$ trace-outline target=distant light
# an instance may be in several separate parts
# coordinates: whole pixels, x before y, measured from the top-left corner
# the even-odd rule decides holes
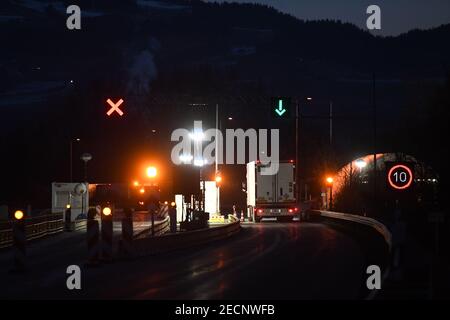
[[[332,184],[334,180],[332,177],[328,177],[327,176],[326,181],[328,184]]]
[[[307,99],[306,97],[307,101],[312,101],[313,100],[312,97],[307,97]]]
[[[144,204],[144,202],[143,201],[139,201],[139,205],[143,206]]]
[[[172,207],[175,207],[176,205],[176,203],[172,201],[171,204]]]
[[[16,212],[15,210],[14,216],[16,220],[20,220],[23,219],[24,215],[23,211],[19,210],[17,210]]]
[[[146,171],[148,177],[153,178],[157,176],[157,171],[156,167],[150,166],[152,167],[148,167]]]
[[[234,119],[232,117],[228,117],[228,121],[229,119],[230,121]]]
[[[102,209],[104,210],[102,211],[105,216],[107,216],[111,215],[112,212],[110,207],[106,207]]]
[[[69,205],[68,203],[66,206],[67,209],[70,209],[71,207],[70,203]]]
[[[181,155],[179,158],[182,163],[188,164],[192,162],[193,158],[193,156],[188,154],[189,155]]]
[[[435,182],[433,183],[437,182],[437,179],[432,179],[432,182]]]
[[[156,130],[154,129],[152,129],[152,133],[156,133]]]
[[[215,177],[216,184],[217,183],[221,183],[222,181],[222,176],[219,175]]]
[[[294,163],[294,159],[293,161],[292,159],[288,162],[293,163]]]
[[[78,143],[81,139],[80,138],[76,138],[76,140]]]
[[[143,188],[142,188],[138,191],[142,194],[146,193],[145,192],[145,189]]]
[[[366,167],[367,165],[366,161],[362,159],[359,159],[355,161],[355,165],[360,169],[362,169]]]
[[[290,213],[293,213],[294,210],[290,208],[291,209],[288,209],[289,214]]]
[[[70,83],[73,84],[75,82],[72,80],[70,80]]]
[[[135,187],[139,186],[139,181],[134,181],[133,184]]]
[[[168,201],[165,201],[164,204],[167,205],[168,205]]]

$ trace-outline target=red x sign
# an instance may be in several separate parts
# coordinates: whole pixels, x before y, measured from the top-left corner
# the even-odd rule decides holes
[[[113,103],[110,98],[109,100],[108,98],[107,102],[111,107],[111,108],[107,113],[108,116],[112,116],[111,115],[115,110],[121,117],[124,114],[119,107],[124,101],[122,100],[124,99],[120,99],[117,103]]]

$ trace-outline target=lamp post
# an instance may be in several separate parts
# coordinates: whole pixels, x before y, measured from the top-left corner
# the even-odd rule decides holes
[[[73,182],[73,142],[80,142],[80,138],[71,138],[70,141],[69,145],[70,155],[69,154],[70,160],[70,182]]]
[[[202,150],[202,145],[205,135],[200,125],[199,127],[196,121],[194,123],[194,128],[193,132],[189,134],[190,139],[194,141],[194,148],[193,165],[199,168],[199,175],[201,186],[201,191],[200,195],[201,197],[200,201],[201,209],[205,210],[204,209],[204,194],[205,184],[203,180],[202,171],[202,167],[206,164],[206,160],[203,159]]]
[[[92,155],[88,153],[83,153],[80,158],[84,163],[84,179],[86,183],[87,181],[87,163],[92,159]]]
[[[330,195],[329,200],[328,210],[333,210],[333,195],[332,190],[334,179],[330,176],[329,175],[326,179],[326,182],[329,188]]]
[[[362,169],[366,167],[367,165],[366,161],[362,159],[359,159],[355,161],[355,165],[359,168],[360,175],[362,173]]]

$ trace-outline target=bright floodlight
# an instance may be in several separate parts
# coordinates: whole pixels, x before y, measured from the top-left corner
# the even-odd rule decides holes
[[[206,160],[202,159],[195,159],[194,162],[194,166],[201,167],[205,165],[206,164]]]
[[[360,169],[362,169],[366,167],[367,165],[366,161],[365,161],[362,159],[358,159],[357,161],[356,159],[355,165]]]
[[[156,177],[157,173],[157,169],[154,167],[148,167],[146,171],[148,177],[152,178]]]
[[[193,156],[188,154],[183,154],[182,156],[181,154],[179,158],[182,163],[188,164],[192,162],[193,158]]]
[[[189,136],[192,140],[197,141],[202,141],[204,139],[204,135],[203,131],[199,131],[201,130],[197,131],[193,131],[195,132],[189,134]]]

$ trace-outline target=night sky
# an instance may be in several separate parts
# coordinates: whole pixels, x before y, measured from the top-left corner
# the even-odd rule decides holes
[[[352,23],[362,28],[366,28],[366,21],[367,17],[366,10],[369,5],[374,4],[379,5],[381,9],[382,19],[382,29],[379,34],[387,36],[400,34],[408,31],[412,29],[426,29],[439,26],[439,25],[450,23],[450,0],[394,0],[347,0],[343,1],[329,0],[249,0],[233,0],[233,2],[246,3],[260,3],[272,6],[279,10],[293,15],[299,18],[307,20],[326,19],[334,19]],[[214,1],[215,2],[224,2],[224,0]]]

